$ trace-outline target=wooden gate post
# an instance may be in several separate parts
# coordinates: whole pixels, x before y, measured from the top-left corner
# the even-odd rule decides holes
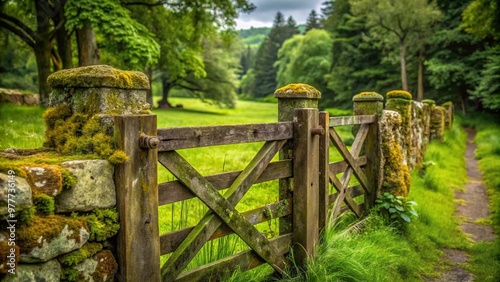
[[[294,130],[293,171],[294,175],[293,206],[293,233],[292,240],[295,263],[300,266],[305,266],[307,259],[315,255],[316,245],[319,239],[319,135],[325,134],[324,129],[319,127],[319,120],[318,109],[295,109]]]
[[[377,194],[382,184],[381,155],[382,155],[381,148],[381,139],[378,121],[382,114],[383,108],[383,96],[375,92],[363,92],[353,96],[353,107],[354,115],[376,115],[376,121],[369,126],[369,131],[365,141],[364,149],[367,159],[367,163],[365,172],[368,182],[372,185],[371,198],[366,201],[365,210],[369,210],[374,205]]]
[[[278,121],[283,122],[293,122],[295,109],[306,108],[318,108],[318,101],[322,94],[318,90],[311,86],[306,84],[290,84],[275,91],[274,95],[278,100]],[[292,179],[279,179],[279,199],[282,200],[292,198],[292,192],[294,189]],[[293,215],[280,218],[279,223],[279,232],[281,235],[293,232]],[[282,148],[279,153],[279,159],[293,159],[293,141],[289,140]]]
[[[115,116],[115,136],[118,148],[124,151],[130,159],[126,162],[115,167],[115,183],[117,190],[117,207],[119,212],[120,229],[118,233],[117,251],[118,255],[119,272],[118,281],[160,281],[160,248],[158,218],[157,162],[158,156],[156,149],[140,149],[148,146],[154,148],[154,142],[149,142],[140,136],[157,134],[157,123],[155,115],[125,115],[123,116]],[[140,140],[144,144],[140,147]]]

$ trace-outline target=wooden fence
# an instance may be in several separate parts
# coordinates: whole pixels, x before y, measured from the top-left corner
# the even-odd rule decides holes
[[[358,217],[373,204],[377,185],[369,163],[379,158],[376,154],[378,128],[376,115],[367,115],[330,118],[326,112],[319,113],[317,108],[299,108],[310,105],[313,97],[280,98],[280,121],[275,123],[171,128],[156,129],[156,115],[115,116],[115,129],[118,145],[130,157],[129,161],[117,167],[116,176],[117,193],[121,227],[118,237],[119,271],[119,280],[130,281],[188,281],[207,280],[225,271],[240,268],[243,272],[266,262],[279,273],[283,272],[287,263],[286,255],[293,249],[296,263],[302,264],[314,253],[321,229],[327,224],[328,214],[336,218],[343,210],[351,209]],[[203,176],[176,150],[212,146],[246,143],[263,142],[263,146],[243,170]],[[209,209],[197,225],[160,235],[158,229],[158,206],[184,201],[195,197],[202,201]],[[183,271],[206,242],[234,233],[248,245],[250,249],[218,261],[187,271]],[[253,184],[279,179],[279,201],[242,213],[234,208]],[[272,239],[267,238],[253,225],[278,218],[280,222],[280,231],[278,236]],[[357,133],[350,151],[342,141],[334,128],[345,125],[356,125]],[[175,176],[176,180],[157,184],[157,166],[158,162]],[[329,149],[337,148],[343,161],[329,162]],[[165,264],[160,267],[160,255],[171,254]],[[271,161],[278,152],[281,157],[276,161]],[[352,175],[358,179],[350,186]],[[228,189],[222,194],[218,191]]]

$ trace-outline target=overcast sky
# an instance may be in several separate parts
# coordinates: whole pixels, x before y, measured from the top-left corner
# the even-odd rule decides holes
[[[291,15],[299,25],[305,23],[307,17],[313,8],[320,16],[321,12],[321,3],[326,0],[250,0],[257,8],[249,14],[241,13],[238,19],[236,19],[237,25],[237,29],[247,29],[251,27],[271,27],[276,14],[279,10],[287,19]]]

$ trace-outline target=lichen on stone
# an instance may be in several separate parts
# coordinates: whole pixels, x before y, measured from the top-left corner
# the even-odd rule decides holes
[[[422,100],[422,104],[423,103],[431,105],[435,105],[435,101],[431,99],[426,99]]]
[[[400,129],[401,121],[402,123],[401,116],[396,112],[387,110],[383,112],[381,120],[382,155],[383,173],[382,192],[388,192],[394,195],[407,197],[411,183],[411,178],[408,167],[404,161],[404,157],[402,147],[398,141],[401,134]]]
[[[280,88],[275,91],[274,96],[277,98],[302,98],[317,99],[321,98],[321,92],[314,87],[310,85],[306,84],[288,84],[288,85]]]
[[[394,91],[389,91],[387,94],[387,99],[389,99],[398,98],[408,100],[412,100],[412,95],[408,91],[402,90],[392,90]]]
[[[376,92],[362,92],[354,96],[353,97],[353,102],[372,101],[382,101],[384,100],[383,96],[379,94]]]
[[[21,226],[17,231],[16,243],[21,247],[21,253],[29,253],[30,250],[36,247],[42,247],[44,241],[50,241],[60,235],[65,226],[74,233],[69,237],[76,240],[76,242],[80,242],[80,230],[82,227],[88,230],[88,226],[84,220],[76,218],[71,218],[58,215],[51,215],[49,216],[36,216],[33,220],[32,224]]]
[[[54,73],[49,76],[47,80],[49,84],[52,88],[85,88],[104,87],[126,89],[150,89],[149,81],[146,75],[140,72],[119,70],[107,65],[95,65],[93,66],[89,66],[62,70]]]

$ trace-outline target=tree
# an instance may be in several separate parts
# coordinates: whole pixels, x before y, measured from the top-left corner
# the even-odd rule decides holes
[[[473,0],[462,13],[463,19],[462,29],[463,27],[466,32],[473,34],[479,38],[485,38],[490,36],[496,39],[500,39],[500,1],[496,0]]]
[[[319,19],[317,14],[315,10],[311,10],[311,11],[309,14],[307,19],[306,20],[306,24],[305,33],[312,29],[320,29],[321,27]]]
[[[383,93],[389,90],[393,90],[395,85],[400,81],[397,69],[392,61],[386,59],[381,47],[367,40],[368,29],[366,26],[366,18],[353,16],[350,11],[349,0],[336,0],[324,3],[329,8],[321,10],[328,13],[323,15],[323,23],[333,39],[333,43],[331,49],[331,66],[326,78],[328,82],[327,86],[328,90],[332,91],[334,107],[352,109],[352,97],[357,94],[363,91],[376,91]]]
[[[91,35],[92,27],[99,26],[109,44],[115,46],[117,50],[121,50],[124,60],[136,69],[141,69],[146,65],[154,62],[158,56],[158,47],[145,28],[130,19],[127,11],[121,7],[118,0],[95,1],[59,0],[20,1],[14,2],[3,0],[0,4],[0,26],[19,37],[29,46],[33,49],[37,63],[40,100],[43,105],[47,106],[49,101],[48,97],[51,90],[47,82],[47,78],[52,71],[72,67],[72,55],[70,35],[74,29],[87,29],[78,38],[79,47],[86,46],[94,42],[94,36],[83,37],[83,35]],[[79,48],[80,57],[90,50],[94,51],[98,49],[94,45],[91,49]],[[36,18],[36,31],[31,28],[32,18]],[[95,56],[85,62],[97,63],[98,61]],[[27,17],[31,14],[36,14],[36,17]]]
[[[47,105],[49,100],[48,97],[51,90],[47,82],[47,78],[51,72],[51,52],[53,48],[53,43],[50,32],[54,30],[50,23],[52,19],[57,13],[61,13],[62,7],[59,1],[50,2],[46,0],[35,1],[34,5],[29,1],[21,1],[17,3],[13,3],[9,1],[3,0],[0,3],[0,27],[4,28],[17,36],[27,44],[34,52],[37,64],[38,76],[38,87],[40,96],[40,100],[43,105]],[[27,10],[36,15],[35,29],[31,27],[33,23],[26,15]]]
[[[238,79],[237,75],[239,63],[237,54],[240,52],[240,46],[233,42],[225,43],[221,37],[216,37],[212,39],[203,39],[203,45],[204,49],[203,60],[206,76],[202,77],[198,77],[192,74],[178,81],[174,89],[178,89],[186,91],[191,95],[201,99],[203,101],[214,103],[220,106],[225,106],[230,108],[234,108],[236,104],[236,92]]]
[[[429,38],[428,59],[426,63],[430,85],[435,89],[434,93],[428,93],[429,98],[433,98],[438,102],[453,101],[460,105],[464,113],[466,111],[469,98],[469,93],[479,84],[480,76],[480,70],[482,70],[486,60],[484,51],[487,43],[465,32],[460,26],[462,24],[460,16],[471,1],[467,0],[462,0],[450,1],[442,0],[438,2],[440,10],[443,11],[443,18],[436,32]]]
[[[322,98],[320,101],[320,107],[332,106],[332,93],[327,88],[327,81],[325,77],[328,73],[331,62],[331,50],[332,40],[329,34],[325,30],[312,29],[304,35],[297,35],[285,41],[278,54],[279,59],[276,64],[278,68],[278,87],[291,83],[306,83],[311,85],[318,89],[322,94]]]
[[[204,40],[210,40],[221,35],[220,30],[226,29],[224,37],[230,42],[233,37],[232,29],[235,24],[234,19],[239,11],[248,12],[256,8],[246,0],[232,0],[210,1],[203,0],[187,1],[150,1],[144,0],[124,2],[125,6],[130,7],[133,17],[146,26],[154,34],[160,45],[162,53],[155,71],[157,75],[154,75],[162,82],[162,98],[159,102],[159,108],[168,108],[172,107],[168,101],[171,90],[180,86],[185,78],[203,78],[208,75],[203,57]]]
[[[277,86],[276,80],[277,70],[274,65],[278,58],[278,51],[285,40],[298,33],[295,20],[291,17],[289,17],[286,23],[282,13],[278,12],[275,17],[273,27],[268,36],[259,47],[256,56],[254,68],[254,77],[253,86],[249,88],[254,92],[251,93],[254,98],[261,98],[271,94],[274,92]]]
[[[399,45],[400,53],[401,82],[403,90],[408,90],[407,71],[407,50],[410,42],[413,43],[423,44],[424,37],[418,35],[426,32],[440,19],[440,13],[435,1],[428,2],[428,0],[408,0],[404,1],[388,0],[379,0],[375,1],[369,0],[350,0],[353,13],[357,16],[362,16],[366,18],[366,24],[374,38],[382,42],[392,38]],[[384,32],[394,37],[388,37],[383,35]]]
[[[500,1],[494,0],[473,0],[463,12],[463,22],[461,26],[467,32],[479,39],[485,41],[485,50],[481,53],[485,59],[483,67],[476,83],[475,88],[471,93],[472,97],[481,102],[482,106],[488,109],[496,111],[500,111],[500,18]]]

